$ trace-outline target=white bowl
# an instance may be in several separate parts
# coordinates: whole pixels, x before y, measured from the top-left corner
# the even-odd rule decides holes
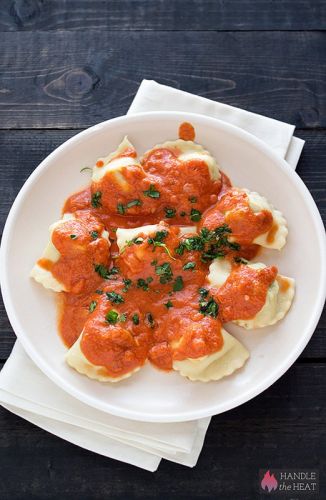
[[[27,353],[44,373],[64,390],[89,405],[112,414],[136,420],[163,422],[190,420],[223,412],[246,402],[273,384],[295,361],[309,341],[320,316],[325,297],[325,244],[324,231],[320,216],[311,195],[297,174],[281,159],[262,142],[242,130],[220,121],[199,115],[173,112],[157,112],[121,117],[101,123],[77,135],[59,147],[42,162],[25,183],[12,206],[3,234],[1,257],[1,284],[6,309],[13,328]],[[176,138],[179,124],[189,120],[196,128],[196,140],[215,155],[222,168],[231,178],[235,185],[257,191],[266,196],[287,218],[289,226],[288,242],[282,251],[264,251],[259,259],[269,264],[275,262],[281,273],[296,279],[296,296],[292,307],[285,319],[271,327],[249,332],[233,325],[226,328],[249,348],[251,356],[244,368],[219,382],[202,383],[189,381],[176,373],[163,373],[147,365],[131,378],[116,384],[105,384],[90,380],[71,369],[64,362],[65,349],[57,333],[54,295],[29,278],[29,273],[48,240],[48,226],[60,217],[60,210],[67,196],[90,181],[86,173],[80,173],[81,167],[94,164],[97,157],[106,155],[117,146],[126,133],[140,154],[155,144]]]

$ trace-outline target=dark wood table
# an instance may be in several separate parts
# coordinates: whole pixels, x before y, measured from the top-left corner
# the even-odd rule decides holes
[[[297,171],[310,190],[322,214],[326,217],[326,34],[326,2],[315,0],[111,0],[2,0],[0,12],[0,222],[2,228],[11,205],[22,184],[42,159],[61,143],[84,128],[106,119],[125,114],[142,79],[147,78],[213,99],[295,124],[297,136],[307,141]],[[1,456],[0,499],[111,499],[194,498],[248,500],[258,497],[258,472],[260,468],[300,468],[319,469],[321,477],[321,498],[326,498],[324,471],[326,442],[325,423],[326,323],[324,314],[310,343],[298,360],[274,386],[241,407],[213,418],[198,464],[193,470],[164,461],[155,474],[88,452],[47,433],[2,409],[0,413],[0,450]],[[15,338],[2,304],[0,318],[0,358],[2,365],[9,355]]]

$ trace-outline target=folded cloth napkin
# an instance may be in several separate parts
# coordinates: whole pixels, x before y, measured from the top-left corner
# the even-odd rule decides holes
[[[197,421],[161,424],[138,422],[112,416],[90,407],[67,394],[46,377],[33,363],[17,341],[10,356],[0,374],[0,403],[11,412],[72,443],[105,456],[129,463],[150,471],[156,470],[162,458],[191,467],[195,465],[199,456],[210,420],[206,418]],[[203,98],[144,79],[127,114],[148,111],[167,110],[174,111],[188,111],[208,115],[233,124],[258,137],[269,145],[295,169],[305,141],[293,137],[294,126]]]

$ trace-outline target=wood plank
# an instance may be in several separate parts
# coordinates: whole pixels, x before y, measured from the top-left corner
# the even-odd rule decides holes
[[[271,468],[304,468],[320,470],[321,492],[325,491],[325,476],[322,471],[325,464],[326,428],[325,385],[326,365],[297,364],[278,382],[258,397],[238,408],[213,418],[207,434],[203,450],[196,467],[193,470],[164,460],[155,474],[91,453],[63,441],[45,432],[4,410],[0,410],[0,454],[6,459],[2,461],[0,488],[1,499],[42,498],[51,499],[66,498],[70,500],[93,499],[170,499],[185,500],[189,498],[247,500],[258,498],[258,469]]]
[[[0,128],[83,128],[112,117],[125,114],[143,78],[156,79],[162,83],[229,104],[291,123],[302,128],[326,127],[325,70],[326,32],[141,32],[101,32],[89,30],[85,32],[36,32],[0,33],[0,43],[2,54],[0,65]]]
[[[302,30],[325,29],[326,23],[326,9],[325,2],[321,0],[298,0],[294,2],[290,0],[230,0],[226,2],[222,0],[153,0],[112,0],[105,2],[101,0],[52,0],[44,2],[39,0],[3,0],[1,5],[0,18],[0,31],[35,30],[83,30],[87,29],[134,30],[275,30]]]
[[[67,130],[37,131],[31,130],[16,131],[0,131],[0,149],[2,153],[0,160],[0,230],[2,230],[11,205],[21,186],[34,169],[53,149],[79,131]],[[307,141],[298,168],[298,172],[310,190],[318,206],[324,220],[326,222],[326,200],[325,196],[326,172],[324,167],[326,160],[326,134],[322,131],[297,131],[296,135]],[[313,337],[302,355],[306,359],[319,359],[326,358],[326,312],[325,310]],[[0,359],[6,359],[10,353],[15,338],[8,320],[2,303],[0,303]]]

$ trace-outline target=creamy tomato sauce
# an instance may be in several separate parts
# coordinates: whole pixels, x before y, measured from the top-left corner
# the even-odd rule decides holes
[[[271,213],[267,211],[253,213],[245,195],[233,189],[230,181],[224,173],[217,182],[211,179],[207,165],[200,158],[182,162],[178,159],[179,152],[161,147],[148,152],[140,164],[130,165],[117,174],[110,172],[90,187],[68,197],[62,212],[75,214],[76,219],[67,221],[53,231],[52,241],[61,255],[56,263],[38,261],[40,265],[50,270],[68,291],[60,294],[59,329],[64,342],[70,348],[83,331],[80,348],[90,363],[103,367],[104,373],[112,377],[119,377],[143,365],[147,359],[160,369],[171,370],[173,361],[200,357],[219,351],[223,345],[221,330],[222,322],[238,318],[252,318],[264,305],[268,288],[277,275],[277,269],[273,267],[253,272],[248,266],[235,263],[236,259],[254,257],[259,247],[251,243],[258,234],[276,231]],[[223,255],[232,261],[232,271],[224,285],[217,290],[208,285],[207,277],[212,260]],[[116,242],[116,228],[130,228],[159,223],[158,230],[149,236],[141,233],[119,252]],[[183,123],[178,132],[183,140],[194,140],[194,132],[190,124]],[[178,228],[183,225],[197,226],[198,234],[181,235]],[[100,236],[104,230],[109,232],[109,242]],[[134,151],[126,151],[125,155],[131,157]],[[100,159],[97,168],[105,167]]]
[[[226,223],[231,227],[233,237],[241,244],[251,244],[257,236],[270,231],[269,236],[271,243],[277,230],[277,226],[273,228],[273,217],[270,211],[264,210],[256,213],[250,208],[248,196],[245,192],[241,192],[235,189],[229,189],[218,201],[215,206],[208,209],[205,213],[201,223],[202,227],[206,227],[212,229]]]

